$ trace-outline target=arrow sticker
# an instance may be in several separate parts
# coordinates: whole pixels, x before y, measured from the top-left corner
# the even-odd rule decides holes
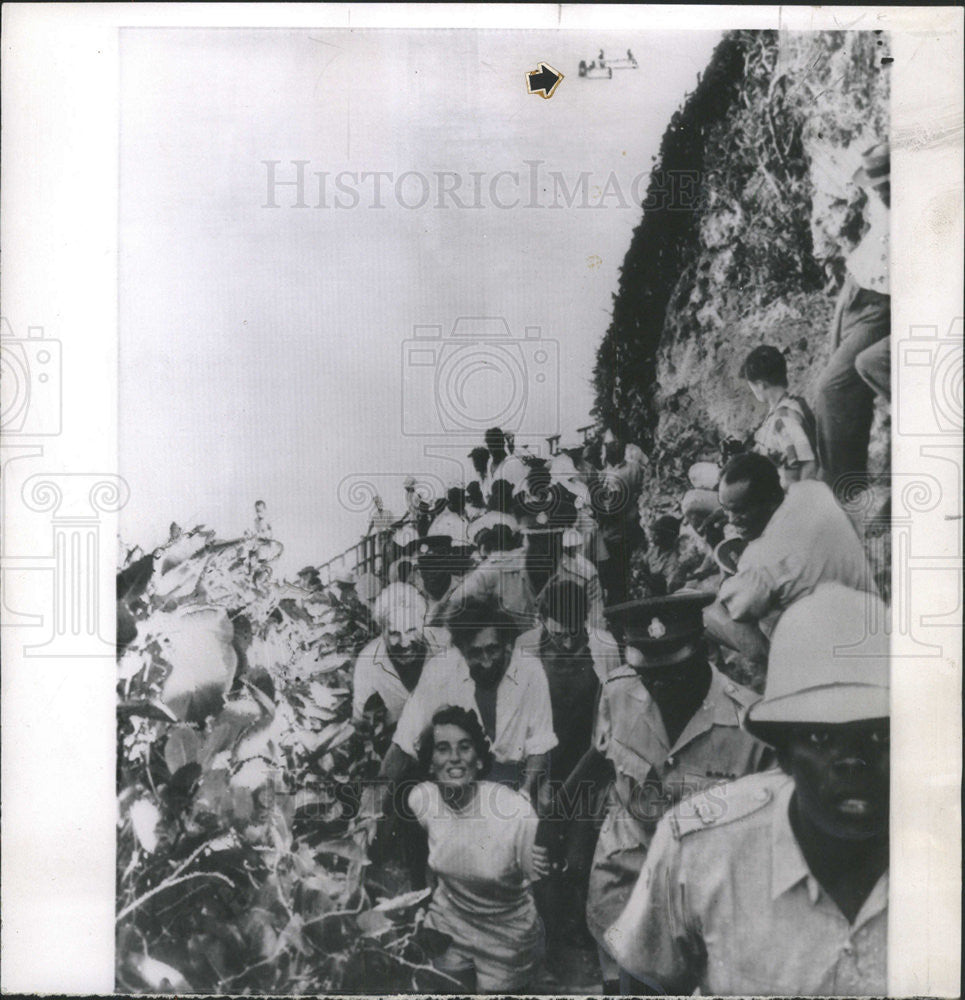
[[[539,62],[537,69],[526,74],[527,86],[528,93],[537,95],[545,99],[551,98],[562,80],[563,75],[544,62]]]

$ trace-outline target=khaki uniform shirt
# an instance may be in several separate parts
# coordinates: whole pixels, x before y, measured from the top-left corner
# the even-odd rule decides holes
[[[764,769],[771,763],[771,750],[739,727],[738,712],[758,699],[754,693],[734,683],[713,668],[707,697],[671,748],[658,708],[635,673],[627,667],[604,685],[601,695],[595,743],[614,765],[615,777],[607,799],[607,811],[597,844],[590,879],[587,912],[588,927],[598,940],[623,910],[639,873],[658,822],[665,812],[681,799],[712,786]]]
[[[643,871],[625,910],[606,935],[607,946],[624,969],[672,994],[688,994],[698,987],[703,995],[847,996],[887,995],[886,962],[888,874],[880,878],[851,925],[809,870],[788,820],[793,781],[779,771],[749,777],[685,802],[659,825]]]
[[[454,591],[448,602],[449,608],[456,608],[461,601],[472,599],[493,600],[520,623],[532,626],[536,624],[539,595],[532,585],[526,566],[526,550],[520,548],[504,552],[495,552],[465,577]],[[589,621],[594,624],[601,624],[603,619],[602,589],[596,567],[582,555],[564,553],[546,586],[555,579],[570,579],[583,585],[586,589]]]

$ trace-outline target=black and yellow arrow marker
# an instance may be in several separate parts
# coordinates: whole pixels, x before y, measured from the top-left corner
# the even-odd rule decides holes
[[[527,86],[528,93],[538,95],[545,99],[551,98],[563,79],[563,75],[544,62],[539,62],[537,69],[526,74]]]

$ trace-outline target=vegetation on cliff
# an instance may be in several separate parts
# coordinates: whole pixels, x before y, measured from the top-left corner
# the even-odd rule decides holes
[[[693,460],[717,457],[720,440],[730,436],[745,437],[763,418],[737,374],[744,355],[764,341],[785,351],[793,390],[807,395],[826,357],[827,330],[845,258],[860,237],[863,194],[849,181],[862,151],[888,132],[888,76],[881,59],[888,40],[877,32],[790,33],[737,31],[726,34],[697,86],[674,115],[663,138],[639,223],[624,260],[609,327],[600,345],[594,374],[597,418],[645,445],[662,495],[684,486],[684,471]],[[879,418],[874,444],[880,469],[888,444]]]

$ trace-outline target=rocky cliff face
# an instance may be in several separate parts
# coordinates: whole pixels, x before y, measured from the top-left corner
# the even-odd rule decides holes
[[[827,331],[846,256],[861,236],[863,193],[850,182],[863,150],[888,133],[887,37],[875,32],[791,33],[733,32],[722,41],[701,81],[668,126],[641,221],[625,260],[610,327],[601,344],[596,372],[597,414],[646,444],[652,463],[650,506],[658,511],[685,487],[685,468],[702,457],[716,459],[722,438],[747,436],[764,417],[738,373],[743,358],[756,345],[769,342],[785,352],[792,390],[809,397],[827,354]],[[873,462],[880,467],[887,459],[887,430],[880,415],[876,422]]]

